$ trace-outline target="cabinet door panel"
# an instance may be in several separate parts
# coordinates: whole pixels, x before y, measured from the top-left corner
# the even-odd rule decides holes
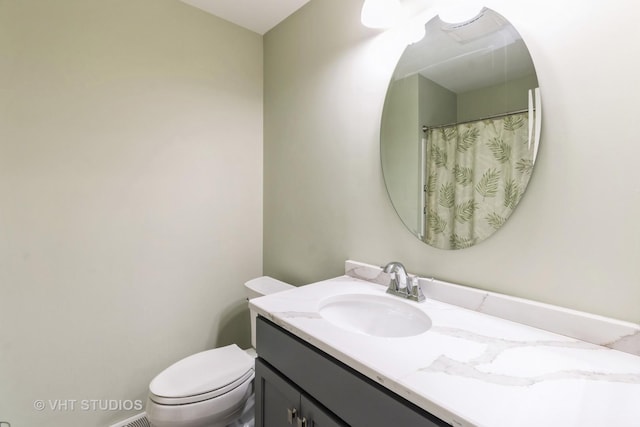
[[[300,392],[295,388],[273,372],[257,358],[256,363],[255,391],[256,395],[256,425],[264,427],[289,427],[296,426],[297,413],[300,409]],[[291,419],[289,411],[296,410],[296,412]]]

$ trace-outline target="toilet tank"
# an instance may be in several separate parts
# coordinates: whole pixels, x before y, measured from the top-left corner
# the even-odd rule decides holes
[[[245,284],[245,288],[247,300],[295,288],[291,285],[268,276],[263,276],[247,281]],[[256,319],[257,315],[254,310],[250,310],[251,320],[251,344],[254,349],[256,345],[255,339]]]

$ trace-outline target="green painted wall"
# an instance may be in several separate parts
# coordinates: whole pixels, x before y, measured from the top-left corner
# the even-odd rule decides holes
[[[636,260],[640,247],[640,228],[636,223],[640,215],[640,169],[636,165],[640,150],[634,126],[640,87],[634,84],[640,71],[637,56],[629,54],[627,45],[616,48],[620,39],[640,38],[640,28],[634,22],[638,10],[632,2],[588,7],[576,0],[530,4],[523,1],[495,0],[487,5],[509,19],[524,37],[536,65],[542,93],[543,111],[542,140],[535,170],[526,194],[512,217],[498,233],[473,248],[456,251],[437,250],[418,241],[402,224],[387,197],[380,165],[379,140],[380,117],[389,80],[404,47],[394,32],[379,32],[360,25],[361,0],[314,0],[265,36],[265,213],[264,272],[300,285],[342,274],[344,260],[349,258],[380,265],[396,259],[403,262],[410,271],[481,288],[639,322],[640,266]],[[604,26],[615,29],[606,33],[585,29]],[[616,123],[614,138],[610,127],[593,124]]]

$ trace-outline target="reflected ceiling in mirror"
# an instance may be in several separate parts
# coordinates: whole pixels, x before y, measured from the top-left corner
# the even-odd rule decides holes
[[[426,35],[423,40],[406,48],[394,72],[386,97],[381,123],[381,160],[385,182],[392,204],[403,222],[416,237],[428,244],[441,249],[460,249],[475,245],[489,237],[505,223],[522,197],[531,175],[539,143],[541,109],[537,75],[529,52],[519,33],[503,16],[485,7],[477,17],[465,22],[450,25],[436,17],[426,24]]]

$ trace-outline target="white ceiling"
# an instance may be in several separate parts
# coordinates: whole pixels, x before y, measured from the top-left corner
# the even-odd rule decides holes
[[[307,3],[310,0],[180,0],[183,2],[250,30],[262,35],[274,27],[283,20]]]

